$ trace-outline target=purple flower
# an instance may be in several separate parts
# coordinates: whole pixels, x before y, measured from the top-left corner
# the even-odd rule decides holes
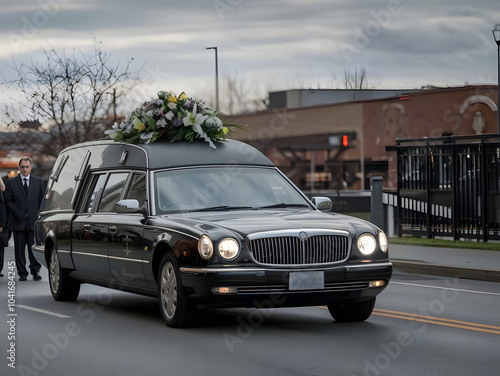
[[[172,125],[177,128],[183,125],[183,120],[177,117],[174,117],[172,120]]]
[[[192,110],[194,105],[194,101],[191,99],[189,100],[188,100],[184,103],[184,107],[190,111]]]

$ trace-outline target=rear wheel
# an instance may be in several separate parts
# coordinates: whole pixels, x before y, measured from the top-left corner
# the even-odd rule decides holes
[[[329,311],[331,315],[336,321],[341,322],[354,322],[363,321],[369,318],[374,308],[375,304],[376,298],[367,301],[355,303],[338,304],[338,305],[331,304],[327,306]]]
[[[69,271],[61,267],[55,247],[53,247],[50,254],[49,271],[49,285],[53,298],[57,301],[72,301],[77,299],[80,289],[80,282],[73,279],[69,276]]]
[[[163,258],[160,264],[159,270],[158,287],[158,296],[161,315],[167,326],[177,328],[193,326],[197,322],[199,310],[189,298],[184,288],[181,283],[177,261],[171,253],[167,253]]]

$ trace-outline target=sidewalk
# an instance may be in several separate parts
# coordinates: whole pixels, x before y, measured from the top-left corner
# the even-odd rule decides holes
[[[390,244],[389,249],[389,256],[395,271],[431,275],[435,275],[447,277],[471,279],[487,281],[500,282],[500,251],[491,251],[468,249],[414,246],[410,245]]]

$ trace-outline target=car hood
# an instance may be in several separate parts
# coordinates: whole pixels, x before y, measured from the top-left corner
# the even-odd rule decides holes
[[[172,221],[191,228],[198,228],[207,232],[218,229],[225,229],[239,233],[243,237],[251,233],[292,229],[301,229],[299,230],[316,229],[343,230],[353,234],[367,231],[367,226],[375,232],[377,228],[374,225],[361,219],[344,215],[333,213],[326,213],[318,211],[284,209],[282,210],[228,210],[213,212],[196,212],[162,216],[162,220],[168,221],[171,225]]]

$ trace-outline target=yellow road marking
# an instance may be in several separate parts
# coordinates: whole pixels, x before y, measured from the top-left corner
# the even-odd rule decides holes
[[[443,318],[408,313],[388,310],[378,309],[374,309],[372,314],[388,317],[406,320],[426,323],[457,328],[481,332],[496,334],[500,334],[500,327],[461,321]]]
[[[500,335],[500,327],[461,321],[424,315],[414,314],[403,312],[380,309],[374,309],[372,314],[380,316],[425,323],[457,328]],[[320,308],[327,309],[325,306],[317,306]]]

